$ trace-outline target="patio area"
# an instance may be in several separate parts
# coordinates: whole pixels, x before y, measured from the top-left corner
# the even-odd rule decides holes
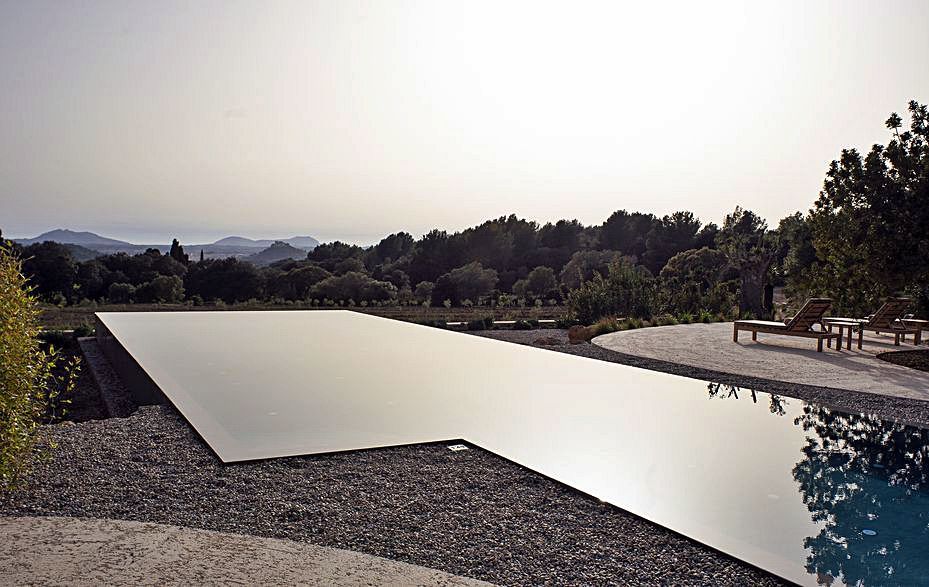
[[[848,390],[921,400],[929,400],[929,373],[895,365],[876,357],[883,352],[916,349],[910,342],[895,347],[892,336],[866,333],[861,351],[853,344],[851,349],[824,348],[823,353],[816,352],[816,340],[759,333],[757,341],[752,341],[750,334],[744,332],[738,343],[732,341],[732,322],[667,326],[617,332],[594,338],[593,343],[607,349],[630,355],[671,362],[721,372],[799,384]]]

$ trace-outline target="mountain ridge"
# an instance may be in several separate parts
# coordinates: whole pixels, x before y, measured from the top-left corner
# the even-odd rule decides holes
[[[68,229],[58,228],[46,232],[32,238],[13,239],[17,244],[28,245],[48,241],[77,245],[90,248],[100,247],[107,248],[126,248],[131,250],[138,249],[143,250],[149,247],[161,248],[170,246],[170,244],[138,244],[102,236],[88,231],[75,231]],[[310,236],[297,236],[281,239],[254,239],[238,236],[228,236],[211,243],[183,245],[189,250],[210,247],[251,248],[261,250],[269,247],[275,242],[283,242],[296,248],[307,250],[311,250],[320,244],[318,240]]]

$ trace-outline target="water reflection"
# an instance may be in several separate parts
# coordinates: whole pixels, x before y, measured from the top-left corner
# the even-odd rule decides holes
[[[801,458],[792,470],[805,506],[822,529],[818,534],[803,539],[808,554],[805,567],[820,584],[879,585],[909,585],[929,583],[929,560],[924,556],[929,542],[929,430],[886,421],[872,416],[846,413],[801,402],[802,410],[793,422],[808,434]],[[739,394],[758,404],[758,393],[723,384],[710,383],[708,389],[710,399],[739,399]],[[788,400],[770,394],[769,411],[783,417]]]

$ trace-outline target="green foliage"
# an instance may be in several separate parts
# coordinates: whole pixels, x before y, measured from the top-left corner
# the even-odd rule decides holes
[[[664,326],[675,325],[679,323],[677,319],[672,315],[667,314],[659,316],[655,319],[654,324],[658,326]]]
[[[837,312],[863,314],[874,310],[885,296],[901,292],[910,292],[918,296],[929,289],[929,183],[929,113],[926,106],[913,101],[909,105],[910,129],[901,133],[902,119],[893,113],[886,123],[893,136],[887,146],[875,145],[864,158],[856,149],[843,149],[840,159],[831,163],[823,188],[809,218],[813,244],[820,262],[816,271],[809,275],[809,288],[833,297]]]
[[[498,280],[497,272],[493,269],[485,269],[480,262],[472,262],[457,268],[439,277],[432,291],[432,300],[434,305],[438,305],[448,299],[452,305],[458,306],[465,299],[475,300],[479,301],[483,298],[490,296]]]
[[[552,295],[557,295],[558,284],[556,279],[554,270],[546,266],[538,266],[531,271],[526,278],[517,282],[513,287],[513,293],[520,297],[541,298]]]
[[[530,330],[533,328],[531,323],[529,321],[520,319],[515,321],[513,325],[513,330]]]
[[[236,303],[255,298],[263,298],[265,291],[264,274],[252,264],[232,258],[209,260],[191,265],[184,280],[184,287],[190,295],[197,295],[206,300],[221,300],[227,303]]]
[[[606,275],[611,264],[621,259],[623,254],[612,250],[600,250],[588,251],[576,251],[562,270],[560,276],[560,283],[567,290],[579,289],[583,283],[592,279],[596,273]]]
[[[158,275],[157,277],[137,288],[135,292],[135,300],[144,303],[178,303],[184,300],[184,293],[183,280],[177,276]]]
[[[37,301],[21,271],[21,263],[6,247],[0,244],[0,491],[8,491],[19,484],[30,466],[35,437],[40,421],[61,392],[69,392],[73,386],[74,377],[79,367],[76,360],[65,365],[65,376],[61,379],[56,378],[53,371],[60,360],[59,352],[52,345],[46,351],[40,343],[39,311]]]
[[[132,302],[134,298],[136,289],[134,286],[128,283],[111,283],[107,292],[107,298],[110,303],[119,304],[127,304]]]
[[[720,280],[724,270],[727,266],[727,259],[722,252],[706,247],[699,249],[693,249],[679,253],[670,259],[659,275],[663,305],[670,313],[682,312],[693,313],[705,308],[717,311],[731,308],[734,301],[731,284],[722,284]]]
[[[64,245],[58,243],[46,241],[41,243],[37,243],[24,248],[21,253],[23,274],[28,278],[35,291],[43,300],[55,303],[61,298],[68,302],[72,302],[77,274],[77,266],[69,249]]]
[[[366,301],[371,302],[392,300],[396,298],[397,290],[393,284],[376,280],[360,272],[351,272],[341,275],[328,277],[316,284],[312,289],[312,296],[344,302],[351,300],[355,302]]]
[[[178,239],[173,239],[172,242],[169,253],[169,257],[170,257],[176,261],[185,265],[189,264],[189,255],[184,252],[183,248],[179,243]]]
[[[588,332],[591,338],[625,329],[624,322],[619,320],[615,317],[608,317],[602,318],[593,324],[588,328]]]
[[[626,261],[620,260],[611,264],[607,278],[597,273],[592,280],[586,282],[578,289],[571,292],[568,297],[568,305],[574,317],[584,323],[591,323],[605,316],[650,317],[653,311],[656,295],[655,281],[645,268],[635,267]]]
[[[323,280],[331,276],[331,273],[314,263],[304,262],[272,267],[265,271],[267,291],[269,295],[276,296],[286,300],[297,301],[306,300],[310,295],[312,287]]]
[[[730,266],[738,271],[740,280],[739,297],[739,311],[747,311],[759,316],[764,316],[769,312],[763,306],[763,292],[768,281],[769,269],[777,257],[780,250],[780,238],[776,231],[769,231],[766,222],[755,213],[737,206],[732,214],[727,215],[723,225],[716,238],[719,250],[725,254]]]

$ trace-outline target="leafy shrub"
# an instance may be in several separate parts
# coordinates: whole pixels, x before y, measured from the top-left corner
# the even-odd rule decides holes
[[[88,337],[93,335],[95,331],[94,326],[86,323],[77,326],[74,330],[74,337],[77,338]]]
[[[40,341],[60,349],[69,346],[73,341],[74,337],[71,333],[58,330],[46,330],[40,332],[38,336]]]
[[[647,318],[651,316],[655,300],[655,282],[646,269],[635,267],[625,260],[618,260],[610,266],[608,277],[604,278],[598,272],[592,280],[586,282],[578,289],[570,292],[568,296],[568,304],[573,316],[583,323],[593,323],[601,317],[615,315],[631,317]]]
[[[674,325],[678,324],[678,320],[674,316],[670,315],[663,315],[656,318],[654,322],[656,326],[663,326]]]
[[[590,328],[579,325],[574,325],[569,328],[568,333],[568,339],[571,344],[577,344],[589,341],[592,337],[592,332]]]
[[[353,306],[356,301],[366,300],[370,302],[388,300],[396,297],[397,289],[392,283],[375,280],[360,272],[349,272],[342,275],[328,277],[317,283],[311,290],[313,297],[319,297],[338,301],[344,303],[351,299]]]
[[[688,312],[684,312],[678,316],[679,323],[684,324],[691,324],[694,320],[694,315]]]
[[[416,322],[419,324],[436,328],[444,329],[448,328],[447,322],[443,320],[421,320]]]
[[[592,335],[591,338],[602,335],[622,330],[623,328],[623,322],[614,317],[605,317],[607,318],[602,318],[592,325],[588,329]]]
[[[716,315],[712,312],[705,309],[701,309],[698,314],[698,318],[699,322],[704,323],[710,323],[716,321]]]
[[[131,302],[135,294],[136,287],[128,283],[114,283],[109,286],[107,297],[110,303],[117,304],[127,304]]]
[[[53,344],[46,351],[40,343],[39,310],[37,301],[21,272],[21,263],[6,247],[0,246],[0,491],[7,491],[17,486],[28,469],[39,422],[61,391],[70,392],[78,366],[76,359],[65,364],[65,374],[60,380],[52,372],[62,359]]]
[[[562,329],[568,329],[576,325],[580,325],[580,321],[575,318],[569,317],[566,317],[557,319],[555,324],[557,328]]]
[[[515,320],[513,327],[514,330],[530,330],[534,327],[526,320]]]

